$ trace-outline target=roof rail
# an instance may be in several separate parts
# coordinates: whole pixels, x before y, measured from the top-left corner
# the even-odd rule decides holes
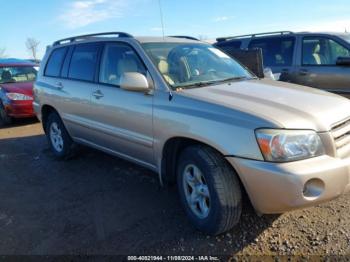
[[[117,35],[119,36],[117,37],[125,37],[132,38],[133,36],[127,33],[123,32],[106,32],[104,33],[99,33],[82,35],[71,37],[55,41],[53,44],[53,46],[59,45],[62,44],[66,42],[70,43],[75,41],[80,40],[86,39],[97,36]]]
[[[198,41],[200,40],[196,38],[191,36],[178,35],[176,36],[168,36],[171,37],[176,38],[180,38],[194,40]]]
[[[278,35],[293,34],[293,32],[291,31],[276,31],[274,32],[269,32],[263,33],[251,34],[235,36],[227,37],[220,37],[216,39],[218,43],[219,42],[225,41],[238,38],[251,37],[253,38],[254,37],[268,35]]]

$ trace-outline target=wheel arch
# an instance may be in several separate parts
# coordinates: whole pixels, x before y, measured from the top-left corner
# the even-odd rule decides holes
[[[232,170],[236,173],[241,184],[243,186],[240,176],[237,171],[227,160],[224,153],[213,146],[209,144],[199,140],[191,138],[183,137],[172,137],[167,140],[164,144],[162,151],[161,159],[160,178],[162,183],[167,184],[174,184],[176,181],[176,176],[177,164],[178,158],[182,151],[187,147],[195,145],[201,145],[212,148],[220,154],[225,160]]]
[[[59,115],[58,111],[53,107],[54,106],[49,105],[46,104],[41,107],[41,112],[42,126],[46,134],[46,126],[47,120],[49,115],[53,112]]]

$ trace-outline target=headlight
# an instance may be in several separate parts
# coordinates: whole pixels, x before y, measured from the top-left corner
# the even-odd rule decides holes
[[[262,153],[266,161],[277,162],[285,162],[299,160],[313,157],[321,155],[325,153],[323,145],[321,140],[318,134],[314,131],[288,130],[260,129],[255,132],[258,143]]]
[[[33,97],[29,96],[19,93],[6,93],[6,96],[11,100],[33,100]]]

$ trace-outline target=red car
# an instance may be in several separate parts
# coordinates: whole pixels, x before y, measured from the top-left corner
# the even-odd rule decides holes
[[[0,61],[0,125],[9,124],[13,118],[19,118],[34,117],[35,115],[33,111],[33,84],[37,75],[36,64],[25,62],[6,62]]]

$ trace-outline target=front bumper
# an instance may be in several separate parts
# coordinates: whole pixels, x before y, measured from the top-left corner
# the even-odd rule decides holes
[[[238,173],[254,207],[257,211],[264,214],[281,213],[295,209],[306,207],[321,203],[335,198],[346,192],[350,192],[350,158],[346,159],[342,159],[334,158],[326,155],[310,159],[287,163],[273,163],[244,159],[233,157],[227,157],[228,160]],[[309,180],[318,182],[323,185],[322,189],[318,195],[309,196],[305,189],[305,185]]]
[[[35,115],[33,109],[33,101],[27,100],[29,101],[12,101],[9,103],[4,105],[7,115],[11,117],[17,118],[34,117]]]

